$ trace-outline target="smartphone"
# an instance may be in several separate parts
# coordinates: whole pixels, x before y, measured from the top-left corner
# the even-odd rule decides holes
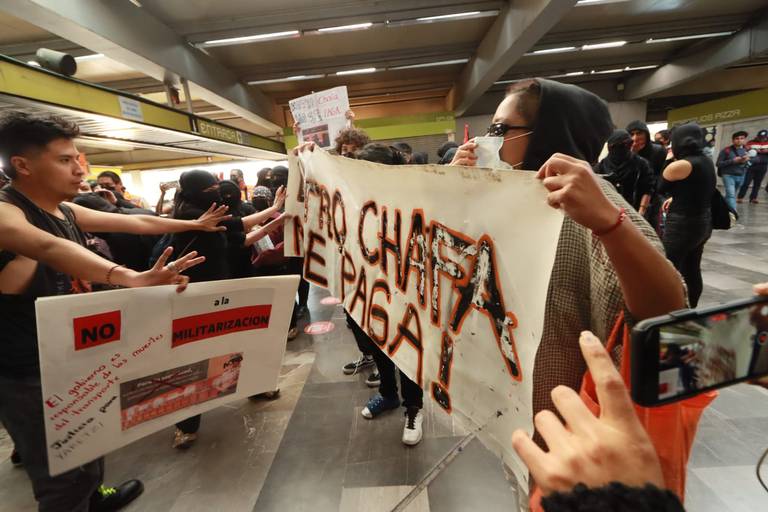
[[[649,407],[666,404],[694,396],[700,393],[768,375],[768,297],[756,297],[717,306],[691,310],[683,310],[639,322],[632,331],[631,362],[631,395],[636,404]]]

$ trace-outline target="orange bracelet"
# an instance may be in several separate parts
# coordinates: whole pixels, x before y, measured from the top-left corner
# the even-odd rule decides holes
[[[606,235],[612,232],[618,228],[624,221],[627,217],[625,208],[621,208],[619,214],[617,221],[610,227],[604,230],[600,231],[593,231],[593,235],[598,238]]]

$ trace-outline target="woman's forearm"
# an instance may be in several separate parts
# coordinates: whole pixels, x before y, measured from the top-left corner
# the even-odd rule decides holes
[[[158,216],[162,215],[163,213],[163,208],[165,195],[166,191],[165,190],[161,190],[161,194],[157,203],[155,211]]]
[[[260,225],[270,218],[280,210],[276,206],[272,206],[260,212],[242,218],[243,225],[245,233],[256,227],[254,226]]]
[[[174,219],[145,215],[130,216],[131,220],[136,220],[136,230],[131,232],[135,234],[160,235],[170,233],[176,233],[196,230],[200,229],[198,222],[194,220],[186,220]]]
[[[668,313],[685,307],[685,300],[683,284],[679,275],[670,262],[651,243],[631,221],[625,221],[614,231],[600,238],[617,273],[627,308],[636,320],[640,320]]]

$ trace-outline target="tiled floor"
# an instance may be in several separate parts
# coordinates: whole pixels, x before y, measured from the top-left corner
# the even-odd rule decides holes
[[[424,476],[465,437],[466,431],[426,400],[425,439],[418,447],[406,448],[400,441],[403,418],[398,410],[371,421],[363,419],[359,412],[373,391],[364,386],[366,374],[343,376],[340,365],[358,355],[340,307],[320,305],[321,291],[312,290],[310,320],[332,320],[336,328],[328,334],[312,337],[303,334],[288,345],[278,401],[241,401],[205,414],[198,444],[186,453],[171,449],[171,430],[159,432],[107,456],[107,482],[140,476],[146,484],[146,493],[126,510],[149,512],[247,511],[262,512],[316,512],[389,511],[418,485]],[[768,496],[755,479],[755,462],[768,444],[768,391],[742,384],[726,390],[704,414],[690,464],[686,507],[689,512],[734,512],[768,510]],[[406,512],[514,511],[517,497],[499,462],[476,441],[472,441],[422,492],[417,491]],[[705,290],[701,303],[705,305],[748,296],[752,283],[768,280],[768,205],[743,205],[742,224],[727,232],[716,232],[704,251]],[[0,428],[0,512],[30,512],[36,509],[24,470],[14,469],[6,460],[12,443]]]

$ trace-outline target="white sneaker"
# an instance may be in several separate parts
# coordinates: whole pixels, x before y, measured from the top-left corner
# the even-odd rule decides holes
[[[405,413],[405,424],[403,432],[402,442],[406,445],[411,446],[417,445],[422,440],[423,432],[422,426],[423,420],[423,415],[420,407],[409,407]]]

